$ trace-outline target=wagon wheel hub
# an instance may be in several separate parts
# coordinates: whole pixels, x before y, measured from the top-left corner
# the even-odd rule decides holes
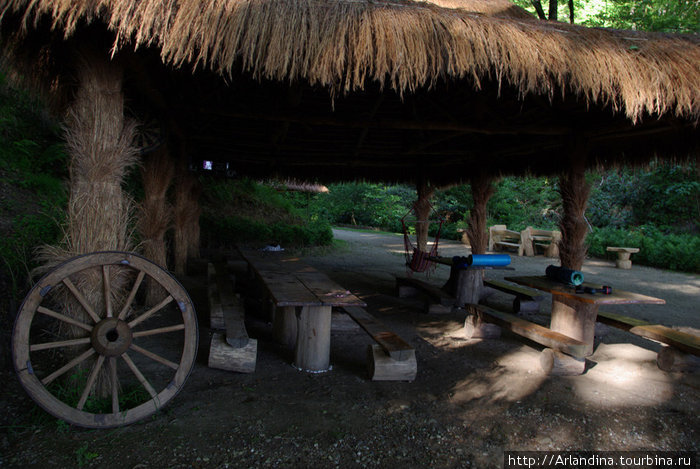
[[[91,342],[94,349],[100,354],[109,357],[116,357],[120,356],[127,351],[131,344],[133,336],[130,328],[127,323],[116,318],[106,318],[101,321],[93,328],[91,336]]]

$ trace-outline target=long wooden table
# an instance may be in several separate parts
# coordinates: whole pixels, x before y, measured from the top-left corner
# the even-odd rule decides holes
[[[612,295],[580,293],[575,293],[575,288],[552,280],[545,276],[521,276],[504,278],[509,281],[540,290],[552,293],[552,308],[550,329],[586,343],[585,356],[590,356],[593,352],[595,326],[599,305],[632,304],[665,304],[665,300],[613,288]],[[583,287],[600,288],[600,286],[584,282]]]
[[[319,271],[297,258],[285,258],[279,253],[274,252],[270,253],[250,250],[240,250],[241,254],[248,263],[250,270],[264,285],[275,308],[273,315],[273,331],[277,340],[288,345],[294,345],[295,351],[294,366],[301,370],[311,372],[321,372],[330,370],[330,336],[332,307],[367,306],[364,302]]]

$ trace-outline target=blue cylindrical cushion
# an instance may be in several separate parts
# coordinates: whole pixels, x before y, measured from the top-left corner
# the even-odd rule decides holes
[[[506,266],[511,263],[511,259],[509,255],[501,254],[484,254],[482,255],[470,255],[467,259],[467,265],[474,266],[489,266],[493,267],[500,266]]]
[[[584,280],[584,276],[582,272],[562,267],[550,265],[546,269],[545,273],[547,277],[551,279],[559,282],[573,285],[577,286],[582,284]]]

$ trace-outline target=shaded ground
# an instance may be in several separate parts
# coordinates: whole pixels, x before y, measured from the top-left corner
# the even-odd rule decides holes
[[[84,430],[71,428],[40,412],[23,391],[12,373],[3,371],[0,405],[6,410],[0,420],[0,467],[44,467],[50,464],[62,467],[149,468],[172,467],[309,467],[502,467],[504,450],[698,450],[700,426],[700,376],[662,372],[655,366],[656,345],[620,331],[603,328],[587,373],[576,377],[545,377],[539,369],[539,348],[508,335],[496,341],[463,340],[459,333],[464,314],[425,315],[420,301],[394,297],[394,276],[406,274],[402,264],[403,245],[401,237],[336,230],[336,236],[347,241],[347,248],[326,256],[316,255],[305,259],[369,303],[367,309],[416,348],[419,372],[415,382],[369,382],[365,376],[365,352],[371,341],[365,333],[341,320],[334,324],[331,358],[333,371],[312,376],[291,368],[292,351],[273,343],[269,323],[251,318],[248,332],[259,341],[256,373],[244,375],[206,368],[210,332],[202,278],[187,278],[187,286],[199,308],[200,350],[195,369],[180,394],[163,411],[141,423],[112,430]],[[615,306],[611,310],[670,325],[699,329],[700,277],[635,266],[629,271],[615,270],[613,262],[595,261],[586,263],[584,272],[590,280],[666,299],[667,305]],[[513,258],[517,275],[542,274],[549,258]],[[444,242],[441,255],[467,254],[463,245]],[[447,277],[447,269],[440,266],[430,279],[440,285]],[[546,310],[532,319],[546,323]],[[494,301],[509,304],[508,296],[497,296]]]

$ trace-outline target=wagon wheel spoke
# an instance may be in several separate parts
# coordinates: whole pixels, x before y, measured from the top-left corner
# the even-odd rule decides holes
[[[129,309],[131,306],[138,290],[145,276],[145,271],[140,271],[132,288],[122,309],[118,316],[119,320],[124,320],[128,313]]]
[[[185,323],[181,324],[159,328],[154,329],[135,332],[133,333],[133,337],[136,338],[172,332],[183,330],[186,328]]]
[[[113,314],[112,315],[111,293],[110,276],[109,278],[110,272],[109,265],[102,265],[103,287],[103,291],[105,306],[105,315],[107,318],[111,318]]]
[[[134,328],[137,325],[144,321],[163,308],[168,304],[173,301],[173,297],[169,295],[168,297],[167,297],[158,304],[147,311],[135,319],[129,322],[128,324],[130,328]]]
[[[131,359],[127,353],[122,354],[122,359],[126,362],[128,366],[143,386],[151,396],[154,400],[157,396],[157,393],[135,364]]]
[[[119,413],[119,401],[118,397],[119,391],[119,382],[117,374],[117,359],[114,357],[109,357],[109,366],[111,387],[112,409],[113,414]]]
[[[78,290],[68,277],[63,279],[63,283],[65,284],[81,305],[90,316],[97,324],[101,319],[97,314],[92,307],[85,298]]]
[[[95,353],[95,350],[91,348],[65,365],[41,380],[42,385],[47,385],[54,381],[57,378],[61,376],[68,371],[74,368],[86,360]]]
[[[43,314],[54,318],[77,327],[81,328],[89,332],[92,331],[93,327],[82,322],[59,313],[43,306],[39,306],[37,310],[38,312]]]
[[[45,350],[49,349],[89,344],[91,341],[89,337],[73,339],[62,341],[50,342],[30,345],[30,351],[34,352],[35,351]]]
[[[134,344],[131,344],[130,349],[135,351],[157,362],[167,366],[175,370],[179,369],[179,365],[160,356],[156,354]]]
[[[82,410],[92,389],[94,386],[99,372],[104,362],[105,358],[103,355],[99,355],[88,378],[87,382],[79,401],[76,407],[78,410]]]
[[[198,334],[194,308],[187,292],[172,275],[155,264],[135,254],[116,252],[99,252],[76,257],[65,262],[42,277],[27,295],[18,313],[12,337],[13,359],[21,384],[34,400],[53,415],[75,425],[92,428],[109,428],[141,420],[166,404],[179,392],[195,363]],[[144,286],[162,289],[164,298],[156,305],[143,305]],[[64,392],[67,386],[78,386],[77,394]],[[133,283],[122,288],[125,279],[132,279]],[[52,288],[61,284],[66,288]]]

